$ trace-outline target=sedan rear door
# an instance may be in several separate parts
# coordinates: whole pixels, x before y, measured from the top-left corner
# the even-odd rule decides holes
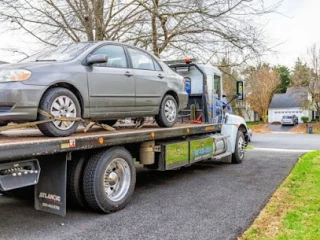
[[[152,56],[138,49],[127,47],[129,55],[131,59],[135,81],[136,87],[135,93],[136,95],[136,106],[135,111],[138,112],[151,113],[149,114],[157,113],[163,95],[167,84],[166,77],[160,66],[155,59],[151,57]]]

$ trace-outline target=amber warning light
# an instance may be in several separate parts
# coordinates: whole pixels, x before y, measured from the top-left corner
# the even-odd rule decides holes
[[[190,64],[192,62],[191,58],[185,58],[185,62],[186,64]]]

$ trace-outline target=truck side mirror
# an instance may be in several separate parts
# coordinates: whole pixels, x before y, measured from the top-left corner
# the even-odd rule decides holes
[[[241,80],[237,81],[237,85],[236,90],[237,88],[237,94],[236,92],[237,96],[237,99],[240,100],[244,100],[244,85],[243,81],[239,81]]]

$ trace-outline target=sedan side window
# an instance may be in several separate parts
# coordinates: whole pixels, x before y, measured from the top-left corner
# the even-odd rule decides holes
[[[126,56],[123,47],[115,45],[106,45],[102,47],[93,52],[92,55],[102,54],[106,54],[108,57],[108,63],[94,64],[94,66],[105,67],[123,68],[127,68],[128,66]]]
[[[154,60],[153,61],[155,66],[155,70],[158,71],[162,71],[162,69],[158,62]]]
[[[141,51],[136,49],[128,48],[129,54],[130,54],[133,66],[134,69],[149,70],[150,70],[154,71],[159,69],[159,65],[156,70],[156,68],[154,60],[147,54]]]

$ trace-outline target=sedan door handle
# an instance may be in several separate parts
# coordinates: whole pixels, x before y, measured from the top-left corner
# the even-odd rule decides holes
[[[129,72],[125,72],[125,74],[124,75],[128,77],[134,76],[133,75],[133,74]]]
[[[165,78],[164,77],[162,74],[160,74],[157,76],[161,79]]]

